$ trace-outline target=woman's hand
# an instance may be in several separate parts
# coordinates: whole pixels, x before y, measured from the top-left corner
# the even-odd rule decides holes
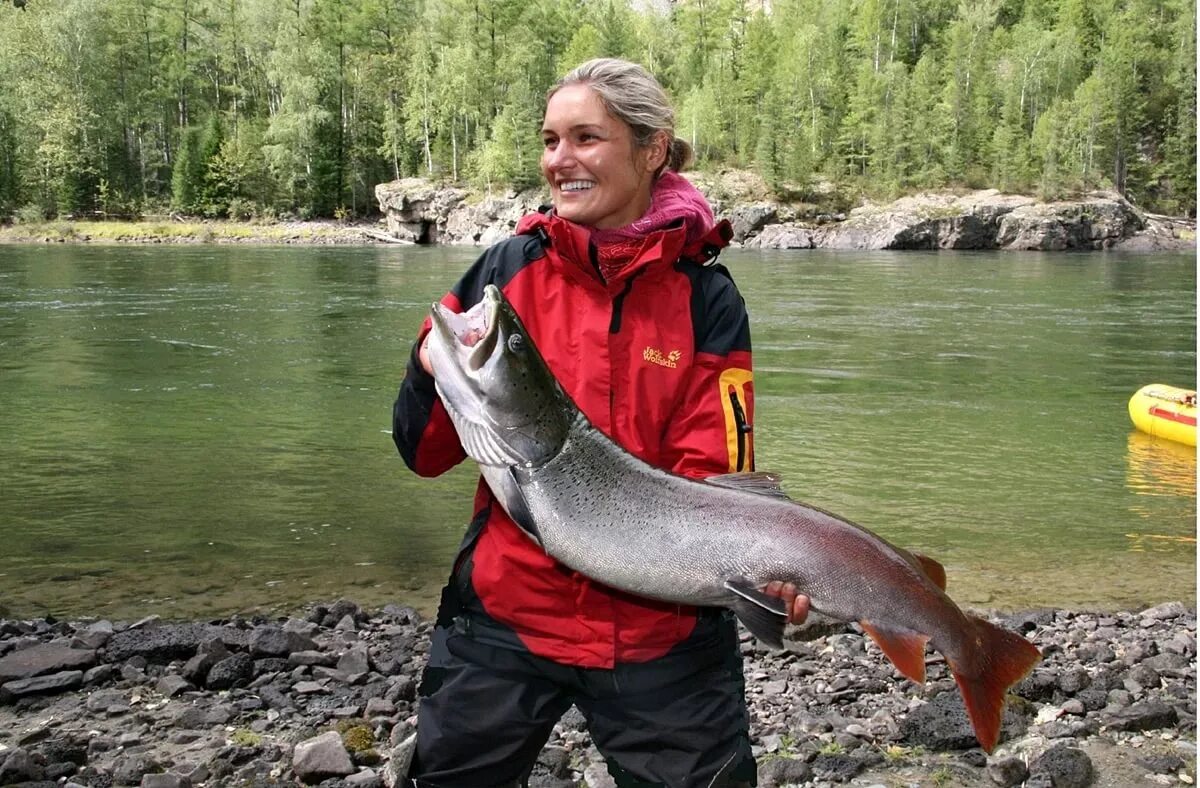
[[[788,621],[792,624],[802,624],[807,618],[810,607],[810,601],[808,596],[798,593],[795,584],[781,581],[771,581],[763,590],[767,595],[782,598],[788,610]]]
[[[428,374],[432,375],[433,372],[429,358],[428,343],[429,335],[426,334],[418,350],[418,358],[421,365]]]

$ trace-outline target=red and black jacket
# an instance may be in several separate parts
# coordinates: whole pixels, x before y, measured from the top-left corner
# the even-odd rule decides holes
[[[741,296],[725,269],[709,262],[729,239],[727,223],[686,249],[682,226],[649,234],[634,259],[608,282],[598,274],[586,229],[552,215],[534,214],[524,217],[515,236],[486,250],[441,302],[459,312],[481,301],[484,285],[495,284],[506,294],[558,381],[593,424],[644,462],[694,478],[752,468],[753,387],[748,318]],[[551,559],[510,520],[481,478],[475,498],[475,514],[451,581],[464,611],[498,625],[514,644],[559,663],[611,669],[617,662],[642,662],[659,657],[687,638],[696,626],[697,609],[635,597],[605,586]],[[438,476],[466,457],[430,377],[417,362],[416,351],[430,326],[427,319],[415,346],[393,412],[393,438],[408,467],[422,476]]]

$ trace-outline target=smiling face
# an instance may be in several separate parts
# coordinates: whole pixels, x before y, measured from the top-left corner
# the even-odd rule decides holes
[[[549,184],[556,213],[575,223],[601,229],[622,227],[641,217],[649,207],[654,174],[666,157],[666,133],[660,133],[646,147],[637,147],[630,126],[609,114],[597,93],[584,84],[572,84],[559,89],[548,101],[542,132],[544,147],[541,164],[543,174]]]

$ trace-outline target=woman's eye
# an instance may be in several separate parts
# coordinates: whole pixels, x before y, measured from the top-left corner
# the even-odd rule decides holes
[[[544,146],[548,149],[553,149],[558,141],[552,138],[544,138],[543,141]]]

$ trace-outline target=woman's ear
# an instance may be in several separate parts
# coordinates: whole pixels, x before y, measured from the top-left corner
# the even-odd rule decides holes
[[[663,169],[669,160],[671,137],[666,131],[658,131],[646,148],[646,159],[647,169],[653,172],[658,172]]]

